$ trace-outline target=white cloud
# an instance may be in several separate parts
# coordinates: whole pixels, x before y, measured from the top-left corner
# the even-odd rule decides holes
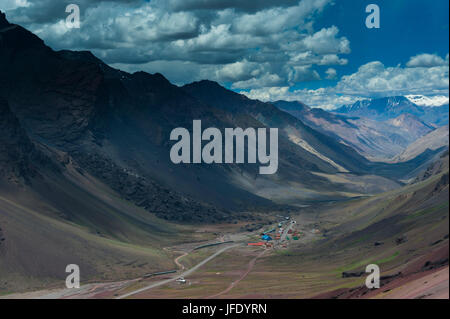
[[[303,89],[297,90],[293,90],[288,87],[266,87],[268,88],[253,89],[249,91],[241,91],[241,93],[252,99],[258,99],[264,101],[275,101],[279,100],[292,101],[300,101],[313,108],[320,108],[328,110],[332,110],[341,105],[354,103],[358,100],[362,99],[364,97],[339,95],[335,93],[334,88],[321,88],[314,90]]]
[[[448,94],[449,80],[449,71],[448,66],[418,67],[412,68],[404,68],[400,66],[390,67],[385,67],[380,61],[374,61],[361,66],[356,73],[342,77],[336,88],[337,92],[344,94],[365,96],[370,97],[399,95],[414,94],[423,94],[427,95],[444,94]]]
[[[221,79],[223,81],[231,81],[231,82],[248,80],[255,77],[259,77],[263,71],[263,65],[256,63],[249,62],[244,59],[243,61],[239,61],[234,63],[227,64],[217,70],[215,76],[217,79]]]
[[[288,73],[288,79],[289,83],[295,84],[297,82],[304,82],[311,81],[320,80],[320,76],[317,71],[313,70],[309,65],[305,66],[301,65],[303,66],[293,66]]]
[[[434,54],[428,54],[424,53],[426,54],[420,54],[410,58],[410,59],[407,63],[408,68],[409,67],[427,67],[427,68],[439,66],[443,66],[448,65],[448,54],[445,60],[439,56]]]
[[[252,34],[261,36],[264,35],[279,33],[291,28],[298,26],[302,26],[306,25],[308,19],[311,15],[324,9],[325,6],[332,2],[330,0],[301,0],[297,5],[285,8],[279,7],[259,11],[253,14],[245,14],[237,17],[233,22],[233,29],[240,33]]]
[[[337,76],[337,71],[335,69],[331,68],[327,69],[325,73],[327,74],[326,78],[330,80],[332,80],[336,78]]]
[[[326,54],[328,55],[324,55],[318,64],[321,65],[345,65],[349,62],[348,61],[347,59],[339,58],[338,55],[334,54]]]
[[[289,90],[290,88],[286,86],[287,87],[266,87],[258,89],[252,89],[249,91],[241,91],[240,93],[245,95],[251,99],[255,99],[263,101],[271,101],[284,100],[288,100],[288,96],[292,95],[291,94]]]
[[[283,83],[283,81],[278,74],[275,74],[267,73],[257,78],[255,77],[245,81],[240,81],[233,83],[232,87],[235,89],[237,88],[242,89],[256,88],[265,87],[269,87],[279,85]]]
[[[339,31],[336,26],[333,26],[329,28],[324,28],[318,32],[310,36],[306,37],[303,41],[307,49],[308,49],[315,53],[322,54],[328,54],[337,53],[346,54],[350,53],[350,43],[345,37],[337,38],[337,35]]]

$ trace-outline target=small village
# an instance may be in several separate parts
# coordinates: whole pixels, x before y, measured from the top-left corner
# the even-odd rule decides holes
[[[264,247],[266,249],[287,249],[291,242],[299,241],[301,237],[305,236],[304,232],[299,230],[299,226],[296,221],[292,219],[288,215],[280,221],[276,227],[269,229],[265,231],[260,234],[260,241],[254,242],[249,242],[248,246]],[[313,232],[318,232],[318,230],[313,230]]]

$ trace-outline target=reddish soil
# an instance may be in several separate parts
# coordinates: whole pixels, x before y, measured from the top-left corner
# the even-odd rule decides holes
[[[449,269],[448,265],[449,251],[448,241],[446,244],[415,260],[410,263],[403,269],[399,275],[393,278],[382,280],[380,289],[370,290],[364,286],[347,289],[345,288],[332,291],[315,296],[314,299],[336,299],[379,298],[406,299],[423,298],[449,298]]]

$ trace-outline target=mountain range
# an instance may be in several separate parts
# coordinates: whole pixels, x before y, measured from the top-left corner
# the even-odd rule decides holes
[[[387,117],[380,120],[372,119],[368,117],[335,113],[316,108],[311,108],[300,102],[277,101],[273,103],[279,108],[298,118],[306,124],[315,129],[336,139],[342,143],[350,146],[364,156],[369,159],[377,161],[389,161],[402,152],[412,143],[421,137],[435,130],[434,124],[427,123],[415,115],[408,112],[393,111],[392,117]]]
[[[390,191],[403,185],[406,176],[419,167],[426,167],[445,150],[438,142],[431,149],[427,147],[436,135],[441,136],[435,127],[445,122],[445,109],[420,107],[403,97],[366,101],[331,112],[310,108],[299,102],[279,102],[268,103],[250,99],[211,81],[204,80],[179,87],[169,82],[162,74],[130,73],[112,68],[87,51],[54,51],[38,37],[21,26],[9,23],[0,11],[0,257],[1,290],[16,288],[16,278],[52,278],[76,256],[88,277],[99,277],[107,273],[117,279],[133,260],[144,260],[137,271],[144,273],[168,267],[164,249],[170,240],[183,238],[183,225],[210,223],[233,223],[256,220],[255,212],[288,211],[314,203],[341,201]],[[175,127],[191,128],[195,119],[201,119],[204,127],[229,128],[279,128],[279,168],[276,175],[258,175],[258,164],[173,164],[170,159],[170,133]],[[404,152],[397,161],[389,163],[371,160],[392,157]],[[53,261],[52,268],[47,266],[48,259]]]
[[[368,112],[385,120],[383,126],[368,119],[354,119],[316,109],[311,109],[301,103],[293,104],[278,102],[273,104],[250,99],[227,89],[212,81],[200,81],[180,87],[171,84],[163,75],[138,72],[132,74],[112,68],[87,51],[53,51],[39,38],[19,25],[10,24],[2,14],[0,33],[0,96],[5,100],[3,108],[14,120],[23,137],[17,144],[29,150],[33,147],[38,150],[63,172],[68,162],[75,163],[81,171],[87,172],[135,204],[164,218],[179,220],[207,220],[229,216],[229,211],[240,211],[256,207],[268,207],[289,202],[289,197],[306,201],[346,197],[351,193],[361,193],[355,183],[336,183],[330,176],[339,174],[376,175],[378,179],[371,188],[375,193],[391,183],[382,182],[387,178],[394,182],[412,166],[422,163],[431,155],[418,156],[401,165],[371,162],[363,155],[381,152],[390,156],[400,153],[414,140],[432,131],[433,127],[418,118],[425,112],[405,98],[387,99],[388,104],[382,104],[382,100],[365,101],[337,111],[348,114]],[[196,165],[175,165],[169,160],[170,132],[177,127],[191,128],[194,119],[201,119],[205,127],[215,127],[222,129],[228,127],[275,127],[279,129],[279,171],[274,177],[257,175],[257,166],[248,164]],[[27,155],[28,166],[32,168],[36,158]],[[22,170],[18,177],[28,179],[27,172]],[[286,193],[287,184],[296,191]],[[360,134],[353,134],[356,126]]]
[[[364,117],[378,121],[385,121],[399,116],[405,113],[411,114],[417,117],[423,121],[438,126],[442,126],[448,124],[449,120],[449,107],[448,103],[440,106],[420,106],[412,102],[410,98],[403,96],[396,96],[365,100],[361,100],[349,105],[345,105],[333,111],[339,114],[343,114],[350,116]]]
[[[271,104],[249,99],[210,81],[197,82],[180,88],[172,84],[160,74],[137,72],[132,74],[111,68],[89,52],[54,51],[35,35],[20,26],[9,24],[4,18],[0,32],[0,67],[3,75],[0,80],[0,94],[8,103],[10,111],[16,118],[21,128],[37,148],[45,149],[47,156],[57,162],[61,157],[66,158],[119,193],[125,198],[161,217],[178,220],[209,220],[226,216],[229,210],[237,211],[255,207],[267,207],[286,198],[285,185],[292,184],[298,189],[292,197],[308,201],[323,198],[342,198],[344,192],[357,192],[353,185],[337,184],[322,176],[339,173],[374,174],[377,166],[335,139],[312,128]],[[201,119],[206,127],[278,127],[280,131],[279,150],[281,157],[277,176],[264,177],[257,174],[257,167],[253,165],[173,165],[169,159],[170,131],[177,127],[191,127],[193,119]],[[384,167],[381,174],[385,176],[391,168]]]

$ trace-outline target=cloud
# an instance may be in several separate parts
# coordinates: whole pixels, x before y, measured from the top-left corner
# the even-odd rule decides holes
[[[26,0],[2,0],[0,1],[1,5],[1,9],[4,10],[11,10],[16,9],[22,7],[26,7],[30,5],[30,3]]]
[[[336,78],[337,78],[337,71],[335,69],[331,68],[330,68],[328,69],[327,69],[325,73],[326,73],[327,76],[326,77],[327,79],[332,80]]]
[[[434,95],[443,93],[448,94],[449,80],[449,71],[448,66],[444,65],[440,66],[405,68],[400,66],[390,67],[385,67],[380,61],[374,61],[361,66],[356,73],[349,75],[343,76],[336,87],[337,92],[342,94],[357,95],[371,97],[416,94]]]
[[[302,89],[294,89],[289,86],[279,86],[255,88],[240,92],[251,98],[267,101],[285,100],[290,101],[300,101],[310,106],[331,110],[346,104],[351,104],[361,99],[401,95],[418,98],[419,95],[424,106],[438,101],[448,100],[449,89],[448,53],[445,59],[439,58],[444,62],[439,65],[432,63],[417,63],[415,67],[403,67],[399,65],[394,67],[387,67],[379,61],[375,61],[362,65],[355,73],[343,76],[334,87],[319,88],[314,90]],[[327,80],[337,77],[337,70],[330,68],[325,71]],[[418,61],[416,57],[411,57],[410,61]],[[429,96],[426,100],[422,95]]]
[[[15,23],[26,25],[37,24],[56,23],[67,16],[65,9],[68,4],[77,4],[83,13],[93,8],[100,6],[111,6],[122,6],[133,7],[143,2],[139,0],[79,0],[75,1],[71,0],[1,0],[2,4],[2,9],[6,10],[9,16],[13,18]],[[3,1],[7,3],[16,3],[16,7],[3,6]]]
[[[255,99],[263,101],[289,100],[289,96],[293,96],[292,95],[288,86],[283,87],[266,87],[258,89],[252,89],[249,91],[241,91],[240,93],[245,95],[251,99]]]
[[[246,81],[240,81],[233,83],[232,88],[237,89],[237,88],[241,89],[245,89],[259,87],[267,87],[279,85],[283,83],[284,82],[282,78],[277,74],[274,74],[266,73],[261,76],[256,78],[256,77],[250,79]]]
[[[316,13],[322,11],[325,6],[332,2],[329,0],[302,0],[297,5],[285,8],[280,8],[280,7],[259,11],[253,14],[246,14],[240,15],[233,19],[232,27],[235,32],[250,34],[257,36],[261,36],[279,33],[294,27],[305,27],[310,18]]]
[[[291,6],[297,4],[299,0],[263,0],[253,1],[231,0],[207,0],[209,1],[201,0],[167,0],[170,8],[175,11],[209,10],[219,10],[228,9],[232,8],[239,11],[250,12],[255,12],[264,9],[276,7],[280,7]]]
[[[410,60],[406,63],[407,67],[424,67],[428,68],[432,67],[443,66],[447,65],[447,67],[449,62],[448,58],[448,54],[445,60],[439,56],[434,54],[428,54],[424,53],[426,54],[420,54],[410,58]]]
[[[67,15],[65,8],[72,0],[0,0],[10,22],[22,24],[36,33],[49,45],[55,49],[91,50],[97,56],[113,66],[132,72],[140,70],[164,73],[173,83],[182,84],[206,78],[231,85],[234,90],[244,90],[248,95],[259,96],[263,99],[279,96],[288,99],[300,99],[314,106],[329,108],[355,98],[407,94],[438,95],[448,95],[448,54],[445,58],[434,54],[424,53],[411,57],[406,65],[386,66],[380,61],[374,61],[363,65],[355,72],[339,79],[338,75],[349,62],[346,57],[351,51],[350,40],[342,34],[337,26],[330,25],[315,29],[315,20],[322,11],[333,4],[333,0],[263,0],[255,1],[221,0],[76,0],[81,10],[81,29],[67,29],[64,22]],[[297,90],[289,87],[300,87],[303,82],[319,81],[323,79],[338,81],[334,87],[315,90]]]
[[[324,55],[318,63],[320,65],[344,65],[348,64],[348,60],[347,59],[339,58],[338,55],[334,54],[326,54],[328,55]]]
[[[215,72],[215,79],[222,79],[222,81],[232,82],[241,81],[246,81],[251,79],[257,77],[261,76],[265,69],[263,65],[258,63],[250,62],[244,59],[243,61],[239,61],[234,63],[227,64],[220,68]]]
[[[17,0],[1,0],[10,3],[7,15],[11,22],[21,24],[33,31],[54,49],[89,50],[107,63],[128,70],[143,70],[151,73],[161,72],[178,85],[196,80],[201,76],[223,83],[233,82],[233,87],[238,89],[257,88],[267,86],[291,85],[295,82],[320,80],[318,66],[346,65],[349,61],[341,56],[350,52],[349,40],[339,34],[339,29],[335,26],[314,30],[314,19],[328,6],[332,5],[332,0],[270,0],[248,1],[226,0],[154,0],[150,1],[132,0],[77,0],[81,13],[81,29],[68,29],[64,23],[67,15],[65,8],[72,0],[27,0],[27,6],[17,6]],[[182,68],[174,70],[173,64]]]
[[[320,76],[317,71],[312,69],[310,65],[305,66],[301,65],[302,66],[293,66],[290,71],[288,77],[288,81],[293,84],[297,82],[306,82],[311,81],[320,80]]]
[[[336,37],[339,31],[336,26],[333,26],[329,28],[324,28],[318,32],[310,36],[306,37],[303,41],[307,49],[313,52],[320,54],[340,53],[346,54],[350,53],[350,42],[345,38],[341,38],[339,39]]]
[[[351,104],[363,98],[364,97],[352,96],[346,96],[337,94],[333,88],[321,88],[314,90],[303,89],[297,90],[293,90],[288,87],[268,87],[270,88],[253,89],[249,91],[241,91],[241,93],[252,99],[256,99],[264,101],[275,101],[279,100],[292,101],[300,101],[313,108],[320,108],[328,110],[332,110],[339,106],[346,104]]]

